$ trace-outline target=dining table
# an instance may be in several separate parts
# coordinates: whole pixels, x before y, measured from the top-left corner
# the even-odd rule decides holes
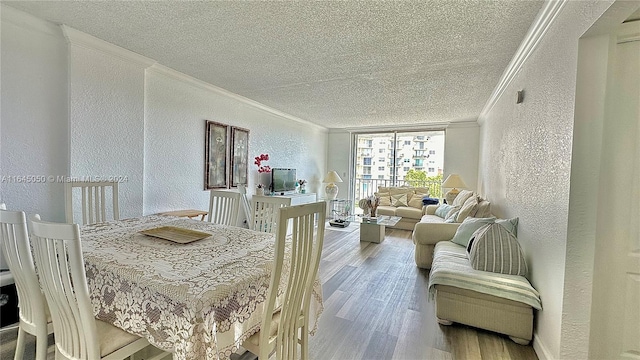
[[[247,338],[259,330],[269,289],[271,273],[274,263],[275,235],[232,226],[220,225],[191,219],[166,216],[151,215],[140,217],[113,221],[81,227],[81,238],[89,291],[96,318],[109,323],[130,333],[146,338],[153,345],[165,351],[171,352],[175,360],[229,359]],[[200,240],[184,244],[147,235],[140,232],[166,226],[211,234]],[[322,289],[319,280],[316,276],[311,301],[309,323],[310,335],[315,334],[318,319],[323,310]],[[279,294],[284,290],[281,282]]]

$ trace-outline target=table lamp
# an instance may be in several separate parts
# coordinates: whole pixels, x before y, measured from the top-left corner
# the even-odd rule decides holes
[[[331,200],[336,199],[338,193],[339,187],[334,183],[344,182],[340,177],[336,171],[329,171],[325,177],[322,183],[328,183],[325,189],[325,194],[326,192],[327,199]]]
[[[448,204],[452,204],[455,198],[459,194],[459,190],[456,188],[468,188],[464,182],[458,174],[450,174],[442,184],[442,188],[451,188],[451,190],[445,194],[445,199]]]

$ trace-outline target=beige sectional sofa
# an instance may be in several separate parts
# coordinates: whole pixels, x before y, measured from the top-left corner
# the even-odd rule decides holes
[[[483,218],[490,217],[490,203],[471,192],[460,192],[463,196],[455,199],[452,205],[454,209],[449,211],[444,215],[437,210],[441,205],[425,206],[425,214],[415,226],[413,237],[415,248],[415,263],[420,268],[431,269],[429,277],[429,294],[435,301],[436,316],[439,324],[450,325],[455,322],[472,326],[508,335],[515,343],[528,344],[532,338],[534,309],[541,309],[539,295],[523,276],[506,276],[490,272],[474,270],[467,257],[466,248],[451,241],[465,217]]]
[[[425,213],[415,225],[413,231],[412,238],[415,245],[415,262],[418,267],[427,269],[431,268],[431,264],[433,259],[434,247],[438,242],[452,239],[458,227],[466,217],[490,217],[491,215],[489,202],[471,191],[462,190],[451,205],[455,209],[448,213],[449,219],[435,214],[441,205],[429,205],[424,208]]]
[[[414,230],[414,226],[420,221],[424,214],[425,208],[422,204],[422,198],[429,195],[429,189],[420,187],[379,187],[378,191],[374,194],[380,198],[380,204],[378,208],[378,215],[398,216],[402,218],[393,228],[409,230]]]

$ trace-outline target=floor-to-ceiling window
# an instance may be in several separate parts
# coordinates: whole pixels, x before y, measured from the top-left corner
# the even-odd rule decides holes
[[[354,185],[356,202],[371,195],[376,192],[379,186],[414,186],[429,187],[432,197],[440,197],[444,158],[444,143],[445,135],[444,131],[417,131],[413,132],[364,133],[355,135],[355,147],[354,158],[355,170]]]

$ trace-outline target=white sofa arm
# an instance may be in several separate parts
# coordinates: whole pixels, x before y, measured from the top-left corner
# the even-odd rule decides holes
[[[435,212],[439,205],[427,205],[425,206],[426,210],[423,212],[427,215],[435,215]]]
[[[442,241],[451,240],[455,234],[460,224],[458,223],[416,223],[412,237],[414,244],[427,245],[435,245],[437,242]]]

